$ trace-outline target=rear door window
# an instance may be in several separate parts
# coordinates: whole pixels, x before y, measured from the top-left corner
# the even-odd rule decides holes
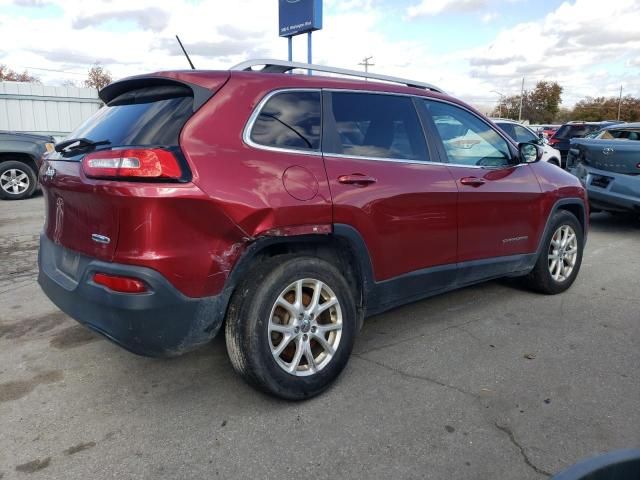
[[[180,131],[193,112],[193,95],[191,89],[180,85],[174,86],[155,86],[129,91],[115,98],[99,110],[71,134],[68,138],[86,138],[92,141],[109,141],[112,146],[178,146]]]
[[[329,126],[327,135],[330,139],[323,148],[325,153],[341,154],[351,156],[420,161],[428,161],[429,157],[421,124],[411,98],[402,96],[369,93],[337,92],[333,91],[330,98],[334,122]]]
[[[268,147],[303,150],[320,150],[321,130],[321,95],[319,91],[289,91],[278,93],[269,98],[259,113],[251,129],[250,136],[251,142]]]

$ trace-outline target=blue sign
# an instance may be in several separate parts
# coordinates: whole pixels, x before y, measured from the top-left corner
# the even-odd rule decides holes
[[[314,31],[322,28],[322,0],[279,0],[279,35],[282,37],[289,37],[303,33]]]

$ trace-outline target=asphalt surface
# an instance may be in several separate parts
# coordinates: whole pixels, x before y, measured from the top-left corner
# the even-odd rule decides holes
[[[640,221],[601,214],[592,215],[592,228],[581,273],[575,285],[563,295],[548,297],[528,292],[507,281],[487,283],[416,303],[367,320],[356,345],[354,355],[339,381],[324,395],[303,403],[282,402],[253,391],[232,371],[221,336],[209,346],[175,360],[160,360],[137,357],[84,329],[56,309],[39,289],[36,280],[37,239],[43,220],[43,198],[17,202],[0,201],[0,479],[175,479],[328,477],[332,478],[542,479],[584,458],[605,451],[640,446]]]

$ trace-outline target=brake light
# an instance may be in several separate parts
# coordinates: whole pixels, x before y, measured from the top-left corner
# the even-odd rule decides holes
[[[134,278],[110,275],[103,273],[95,273],[93,277],[94,282],[116,292],[123,293],[130,293],[134,294],[147,292],[147,288],[144,282]]]
[[[92,178],[146,178],[169,179],[179,179],[182,175],[182,171],[177,159],[170,151],[159,149],[123,149],[119,150],[106,150],[94,152],[85,156],[82,162],[83,171],[86,176]]]

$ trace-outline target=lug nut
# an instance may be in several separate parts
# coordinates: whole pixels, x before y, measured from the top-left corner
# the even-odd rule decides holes
[[[294,331],[295,333],[299,333],[300,329],[299,327],[295,327]]]
[[[308,335],[306,334],[304,334],[303,338],[305,341],[308,340]]]
[[[317,327],[316,326],[312,326],[311,330],[313,334],[314,333],[317,331]]]

